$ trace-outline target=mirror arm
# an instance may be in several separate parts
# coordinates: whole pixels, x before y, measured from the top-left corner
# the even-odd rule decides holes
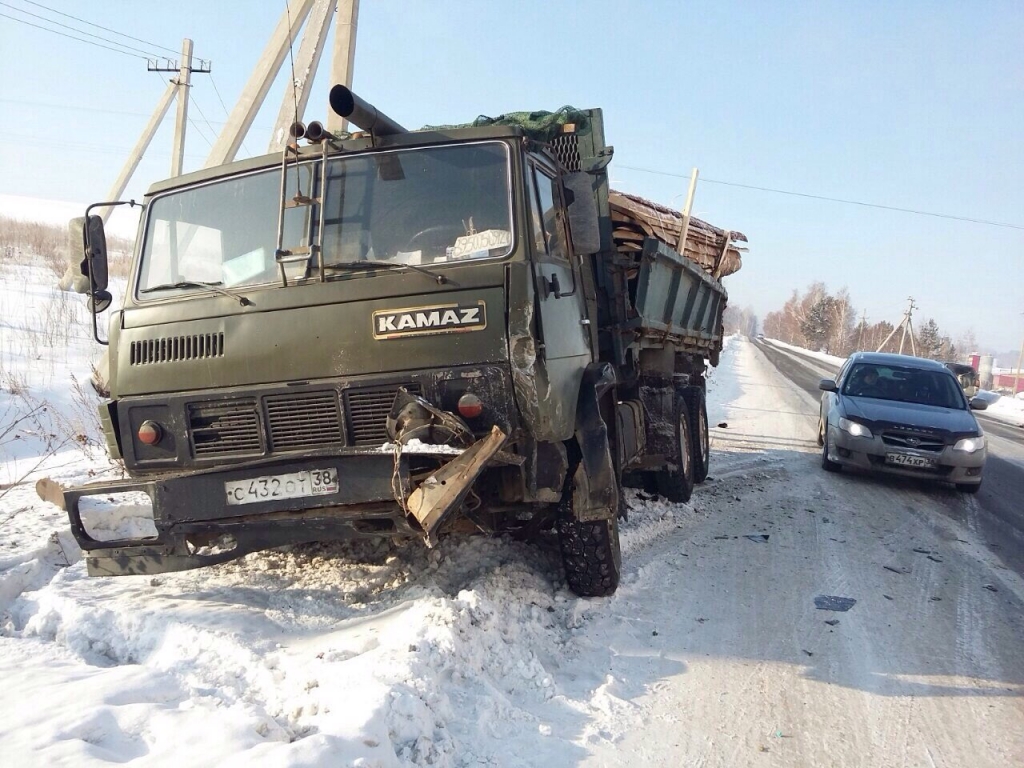
[[[86,262],[90,287],[90,302],[94,340],[100,344],[105,346],[109,345],[109,341],[101,339],[98,334],[98,323],[96,307],[97,302],[96,297],[97,290],[92,266],[93,251],[89,223],[91,212],[94,208],[127,205],[131,208],[141,204],[132,199],[127,201],[115,201],[95,203],[88,206],[85,213],[85,230]]]

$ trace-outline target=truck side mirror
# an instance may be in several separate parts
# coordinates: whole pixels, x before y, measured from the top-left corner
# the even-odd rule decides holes
[[[89,279],[90,307],[95,312],[101,312],[109,306],[111,298],[107,291],[108,281],[108,262],[104,226],[102,218],[96,215],[90,215],[83,221],[83,246],[84,258],[81,264],[81,273]]]
[[[563,175],[562,179],[564,198],[566,202],[568,219],[573,251],[576,255],[592,254],[601,250],[601,242],[597,208],[593,188],[594,178],[584,172],[574,172]]]

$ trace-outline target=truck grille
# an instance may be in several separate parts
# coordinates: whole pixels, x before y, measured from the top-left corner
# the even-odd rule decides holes
[[[188,406],[190,433],[195,457],[205,457],[228,454],[261,453],[263,448],[255,398],[220,402],[194,403]]]
[[[341,424],[336,391],[330,391],[266,396],[265,402],[272,450],[289,450],[315,447],[328,444],[337,444],[342,442]]]
[[[224,356],[224,333],[219,333],[202,334],[135,341],[130,344],[130,365],[140,365],[180,361]]]
[[[386,419],[399,388],[398,384],[389,386],[360,389],[350,389],[345,392],[345,407],[350,445],[358,446],[365,445],[381,445],[389,440],[386,430]],[[416,384],[405,384],[405,389],[411,393],[420,394],[420,387]]]

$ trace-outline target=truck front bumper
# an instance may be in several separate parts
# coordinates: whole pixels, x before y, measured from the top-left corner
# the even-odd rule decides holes
[[[290,461],[264,461],[218,469],[165,475],[145,479],[91,484],[63,492],[72,532],[83,550],[90,575],[149,574],[190,569],[224,562],[256,551],[282,545],[360,537],[425,535],[423,531],[396,501],[394,487],[407,496],[411,491],[410,474],[439,459],[447,460],[446,466],[458,463],[459,456],[431,456],[425,463],[415,454],[403,454],[396,464],[393,454],[364,452],[307,457]],[[156,536],[102,541],[89,533],[80,508],[81,499],[134,491],[145,492],[151,499]],[[298,498],[260,498],[248,503],[228,503],[228,487],[237,488],[239,482],[259,483],[263,479],[317,470],[337,472],[337,490]]]

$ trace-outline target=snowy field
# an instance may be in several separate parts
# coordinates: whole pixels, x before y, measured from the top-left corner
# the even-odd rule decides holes
[[[5,765],[286,766],[787,765],[1020,765],[1024,759],[1022,580],[991,557],[966,527],[934,527],[927,494],[824,476],[816,467],[813,400],[783,379],[748,342],[732,337],[709,384],[713,475],[685,506],[630,491],[630,519],[623,527],[623,580],[613,598],[582,600],[565,588],[556,544],[452,536],[429,552],[419,542],[312,545],[258,553],[218,567],[153,577],[89,578],[62,511],[38,499],[32,483],[43,474],[68,485],[118,471],[106,461],[90,410],[97,400],[86,382],[99,347],[92,342],[82,298],[56,292],[47,270],[0,264],[0,362],[2,366],[0,470],[0,750]],[[857,599],[849,613],[816,611],[812,600],[821,593]],[[113,531],[139,523],[122,508],[106,522]],[[912,546],[937,553],[931,563]]]

